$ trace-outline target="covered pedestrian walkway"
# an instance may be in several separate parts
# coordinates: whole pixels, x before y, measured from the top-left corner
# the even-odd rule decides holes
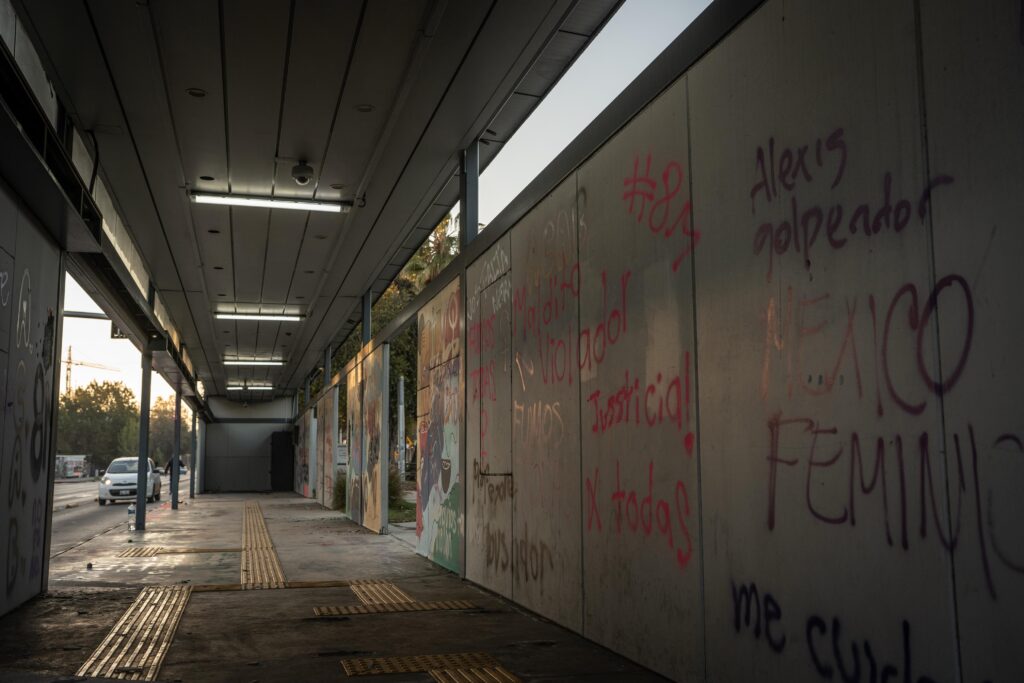
[[[0,621],[2,670],[162,680],[330,680],[379,676],[402,680],[641,680],[658,675],[688,683],[768,681],[1010,683],[1024,672],[1024,415],[1017,397],[1024,382],[1024,229],[1024,17],[1019,0],[711,0],[677,36],[481,229],[481,178],[537,106],[608,28],[630,0],[189,1],[0,0]],[[76,278],[143,357],[136,480],[119,482],[119,500],[137,500],[131,519],[81,543],[51,549],[64,272]],[[150,373],[162,374],[197,419],[195,468],[180,478],[175,440],[169,502],[146,505]],[[384,318],[376,306],[458,202],[458,252],[435,269],[420,263],[416,289]],[[416,483],[407,529],[392,524],[392,465]],[[606,71],[653,29],[644,15],[609,49]]]
[[[68,674],[148,680],[212,681],[257,680],[262,683],[342,679],[377,681],[552,680],[651,681],[661,678],[631,662],[436,566],[398,538],[374,534],[296,494],[224,494],[201,496],[172,513],[167,505],[152,511],[145,533],[129,532],[124,525],[59,556],[52,562],[49,594],[0,621],[0,680],[68,680]]]

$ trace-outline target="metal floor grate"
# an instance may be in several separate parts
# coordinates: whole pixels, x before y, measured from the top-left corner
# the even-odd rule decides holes
[[[350,587],[360,601],[366,604],[410,603],[414,601],[412,597],[402,591],[391,582],[376,580],[356,580],[351,582]]]
[[[472,609],[476,607],[473,603],[465,600],[447,600],[445,601],[429,601],[423,602],[417,601],[320,607],[314,607],[314,613],[317,617],[404,612],[443,610],[459,610]]]
[[[86,662],[81,666],[76,675],[132,680],[155,680],[190,596],[191,588],[186,586],[158,586],[144,588],[129,608]]]
[[[340,661],[347,676],[361,676],[400,673],[427,672],[438,670],[461,669],[470,669],[484,667],[496,667],[500,665],[491,654],[481,652],[432,655],[402,656],[374,658],[347,658]]]

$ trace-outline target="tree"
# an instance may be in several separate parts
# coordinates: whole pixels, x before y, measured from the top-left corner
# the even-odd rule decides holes
[[[104,470],[112,459],[133,454],[137,448],[137,437],[134,446],[126,436],[131,434],[133,426],[137,435],[138,411],[133,392],[121,382],[92,382],[88,385],[64,394],[60,398],[57,433],[58,451],[64,454],[84,454],[89,456],[92,467]]]
[[[150,455],[157,464],[162,467],[167,466],[170,462],[174,446],[174,427],[175,401],[174,396],[168,397],[158,397],[153,404],[150,414],[149,449]],[[181,448],[183,453],[190,451],[191,428],[187,420],[181,419]],[[187,464],[188,458],[183,455],[182,463]]]

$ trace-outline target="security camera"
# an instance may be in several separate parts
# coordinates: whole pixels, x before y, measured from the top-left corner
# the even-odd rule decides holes
[[[301,161],[292,168],[291,174],[296,183],[301,186],[307,185],[313,177],[314,172],[313,168],[304,161]]]

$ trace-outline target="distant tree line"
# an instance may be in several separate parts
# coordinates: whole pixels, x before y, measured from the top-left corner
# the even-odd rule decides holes
[[[139,408],[134,393],[122,382],[94,382],[63,394],[60,399],[57,429],[57,449],[59,454],[84,454],[88,456],[92,469],[106,469],[110,461],[118,457],[138,455]],[[149,454],[158,466],[165,467],[170,461],[174,444],[174,421],[175,403],[172,396],[155,399],[150,409]],[[181,436],[182,463],[188,464],[191,447],[191,423],[183,418]]]

